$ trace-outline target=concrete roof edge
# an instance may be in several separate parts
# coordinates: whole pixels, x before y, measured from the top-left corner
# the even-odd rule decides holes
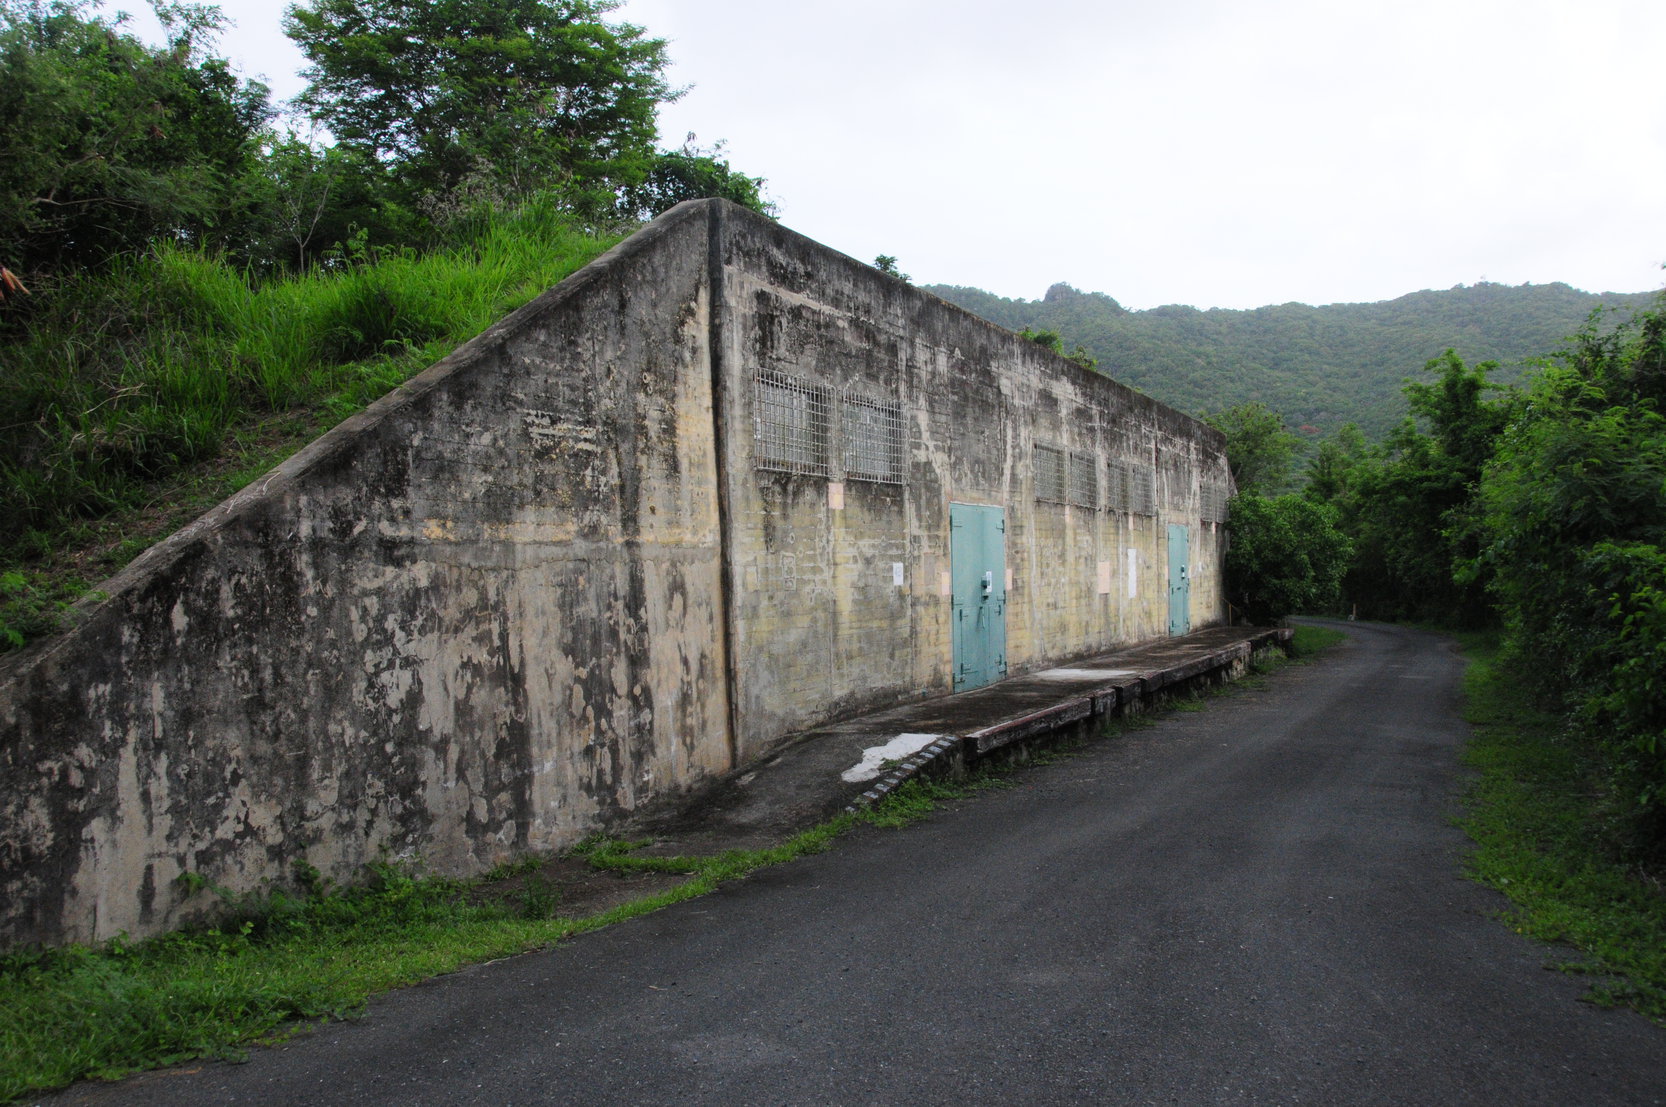
[[[1019,334],[908,282],[879,270],[872,265],[795,230],[776,220],[731,201],[719,199],[688,200],[671,211],[686,207],[722,205],[725,218],[749,222],[760,228],[773,228],[774,232],[810,243],[825,253],[833,255],[884,280],[888,280],[922,300],[958,314],[1015,343],[1025,342]],[[1027,343],[1033,353],[1052,360],[1063,373],[1079,375],[1084,380],[1107,383],[1125,394],[1132,403],[1172,415],[1187,424],[1193,424],[1206,437],[1217,439],[1223,447],[1225,436],[1203,420],[1145,394],[1106,373],[1086,368],[1064,356],[1034,343]]]

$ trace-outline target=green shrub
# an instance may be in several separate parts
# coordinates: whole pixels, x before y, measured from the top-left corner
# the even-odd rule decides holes
[[[1506,649],[1525,684],[1539,691],[1544,706],[1567,713],[1573,728],[1603,767],[1605,794],[1597,812],[1609,825],[1611,841],[1631,853],[1666,858],[1666,674],[1666,420],[1658,410],[1666,374],[1666,315],[1652,311],[1605,335],[1589,326],[1534,383],[1519,414],[1501,434],[1481,487],[1479,561],[1486,571],[1506,629]]]
[[[1268,498],[1252,492],[1234,497],[1230,509],[1229,526],[1231,539],[1225,566],[1227,597],[1252,623],[1276,623],[1291,614],[1333,612],[1340,603],[1340,584],[1351,557],[1351,544],[1338,529],[1334,509],[1296,495]]]

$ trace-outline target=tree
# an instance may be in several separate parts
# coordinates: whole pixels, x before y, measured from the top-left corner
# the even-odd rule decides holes
[[[1307,481],[1303,490],[1305,495],[1325,503],[1337,504],[1343,500],[1351,487],[1353,471],[1364,461],[1368,452],[1368,444],[1357,424],[1347,423],[1332,436],[1321,441],[1306,468]]]
[[[1631,851],[1666,858],[1666,601],[1666,417],[1658,410],[1666,368],[1666,303],[1641,315],[1609,334],[1598,333],[1593,320],[1537,379],[1501,436],[1481,487],[1477,565],[1485,571],[1504,620],[1507,646],[1524,683],[1553,705],[1569,711],[1612,792],[1608,818]]]
[[[1425,372],[1438,374],[1434,384],[1410,381],[1403,386],[1411,412],[1427,421],[1440,453],[1468,489],[1478,481],[1484,464],[1491,457],[1497,435],[1509,417],[1506,405],[1487,402],[1486,394],[1497,389],[1487,378],[1499,366],[1490,360],[1468,368],[1454,350],[1448,349],[1442,356],[1425,363]]]
[[[1489,400],[1491,362],[1468,367],[1451,350],[1425,364],[1425,371],[1437,375],[1433,383],[1410,381],[1404,387],[1411,409],[1423,424],[1408,416],[1373,455],[1348,469],[1346,491],[1334,501],[1342,508],[1344,527],[1356,543],[1356,559],[1347,582],[1348,596],[1372,617],[1426,619],[1451,625],[1483,625],[1493,620],[1486,589],[1486,568],[1476,558],[1479,548],[1476,490],[1499,433],[1515,408],[1512,395]]]
[[[1083,368],[1091,371],[1097,369],[1098,361],[1084,346],[1078,344],[1072,352],[1065,353],[1062,339],[1058,332],[1049,330],[1036,330],[1026,327],[1019,333],[1019,337],[1035,343],[1072,362]],[[895,259],[881,255],[876,261],[876,265],[884,271],[888,271],[880,261],[889,260],[895,266]]]
[[[1226,435],[1227,460],[1239,492],[1255,491],[1269,493],[1282,490],[1288,479],[1301,440],[1286,428],[1282,416],[1259,400],[1232,406],[1205,417],[1206,423]]]
[[[93,264],[120,252],[141,248],[155,237],[220,246],[237,234],[243,205],[239,184],[259,154],[259,136],[270,115],[265,86],[236,79],[225,61],[207,54],[224,19],[215,7],[189,3],[154,3],[170,40],[164,48],[151,47],[94,14],[97,5],[83,0],[0,0],[0,170],[0,257],[35,272]]]
[[[1336,610],[1341,601],[1340,586],[1352,553],[1350,542],[1337,527],[1337,516],[1331,507],[1294,494],[1269,499],[1253,491],[1237,495],[1231,503],[1229,522],[1231,541],[1226,558],[1225,573],[1228,599],[1253,623],[1270,624],[1296,613],[1323,613]]]
[[[905,282],[911,282],[911,277],[900,270],[897,256],[880,254],[875,257],[873,265],[882,272]],[[1025,337],[1033,337],[1026,334]]]
[[[720,141],[708,150],[698,147],[695,134],[689,133],[679,150],[654,154],[644,179],[623,189],[620,202],[621,214],[634,219],[650,219],[685,200],[712,197],[726,199],[773,218],[776,214],[776,205],[763,197],[764,178],[747,176],[732,169],[722,155],[724,144]]]
[[[617,0],[314,0],[290,7],[283,25],[311,62],[301,103],[343,143],[391,163],[416,195],[449,190],[472,177],[489,176],[510,200],[557,188],[597,210],[612,207],[618,186],[642,182],[653,164],[656,108],[680,95],[664,82],[665,43],[628,24],[607,24],[601,17],[618,6]]]
[[[250,204],[247,229],[233,255],[254,273],[267,274],[283,270],[299,271],[333,254],[338,255],[349,241],[359,240],[368,246],[408,245],[444,230],[440,210],[425,210],[422,219],[396,202],[384,167],[363,152],[340,145],[321,145],[293,132],[269,135],[260,157],[252,167],[243,185]]]

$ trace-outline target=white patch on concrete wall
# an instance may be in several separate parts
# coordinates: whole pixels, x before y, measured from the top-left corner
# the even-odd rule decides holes
[[[1107,560],[1097,562],[1097,594],[1102,595],[1109,595],[1112,589],[1112,563]]]
[[[1138,597],[1137,578],[1137,551],[1129,547],[1126,551],[1127,561],[1127,584],[1128,590],[1127,594],[1129,599],[1134,599]]]
[[[902,562],[892,562],[892,582],[895,587],[903,587],[905,583],[904,566]]]
[[[599,430],[579,413],[579,418],[570,418],[573,412],[558,413],[546,410],[528,409],[523,411],[523,422],[534,447],[546,450],[580,450],[594,453],[600,451]]]
[[[884,770],[885,762],[903,759],[917,752],[939,739],[940,735],[930,734],[903,733],[883,745],[865,749],[861,761],[841,774],[842,780],[852,783],[865,782],[877,778]]]
[[[829,509],[834,511],[843,510],[844,506],[844,484],[840,482],[829,482],[827,486]]]

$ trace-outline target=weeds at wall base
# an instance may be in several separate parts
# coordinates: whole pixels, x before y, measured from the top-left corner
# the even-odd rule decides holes
[[[948,804],[1009,783],[1012,769],[1068,759],[1082,743],[1067,741],[1031,748],[1009,765],[979,764],[957,779],[911,779],[869,809],[837,816],[770,848],[673,857],[644,854],[646,842],[593,836],[570,851],[591,866],[623,875],[658,873],[678,880],[668,888],[583,917],[563,916],[559,890],[538,877],[545,859],[531,857],[504,864],[487,875],[501,886],[425,878],[392,863],[374,866],[364,886],[337,889],[300,873],[295,888],[261,898],[235,897],[218,925],[133,943],[118,939],[99,947],[9,951],[0,960],[0,1070],[0,1102],[91,1078],[107,1079],[196,1059],[234,1059],[251,1046],[275,1042],[322,1021],[352,1017],[376,994],[489,960],[538,949],[705,894],[758,869],[829,849],[839,836],[859,827],[904,828]],[[1156,725],[1162,708],[1110,721],[1107,735]]]
[[[659,871],[689,877],[672,888],[582,918],[561,917],[558,892],[537,878],[537,857],[498,866],[493,877],[522,879],[515,894],[504,897],[472,895],[482,886],[422,877],[396,865],[377,865],[366,885],[345,890],[299,880],[300,889],[231,899],[219,924],[132,944],[119,937],[97,948],[15,949],[0,956],[0,1051],[0,1103],[84,1079],[109,1079],[195,1059],[235,1059],[250,1045],[269,1044],[318,1021],[353,1017],[373,995],[487,960],[545,947],[695,897],[757,869],[828,849],[837,837],[856,826],[901,827],[924,817],[940,803],[992,785],[975,779],[964,783],[912,782],[866,813],[841,815],[765,850],[729,851],[710,857],[652,858],[635,853],[644,843],[592,837],[574,850],[595,866],[622,872]]]

